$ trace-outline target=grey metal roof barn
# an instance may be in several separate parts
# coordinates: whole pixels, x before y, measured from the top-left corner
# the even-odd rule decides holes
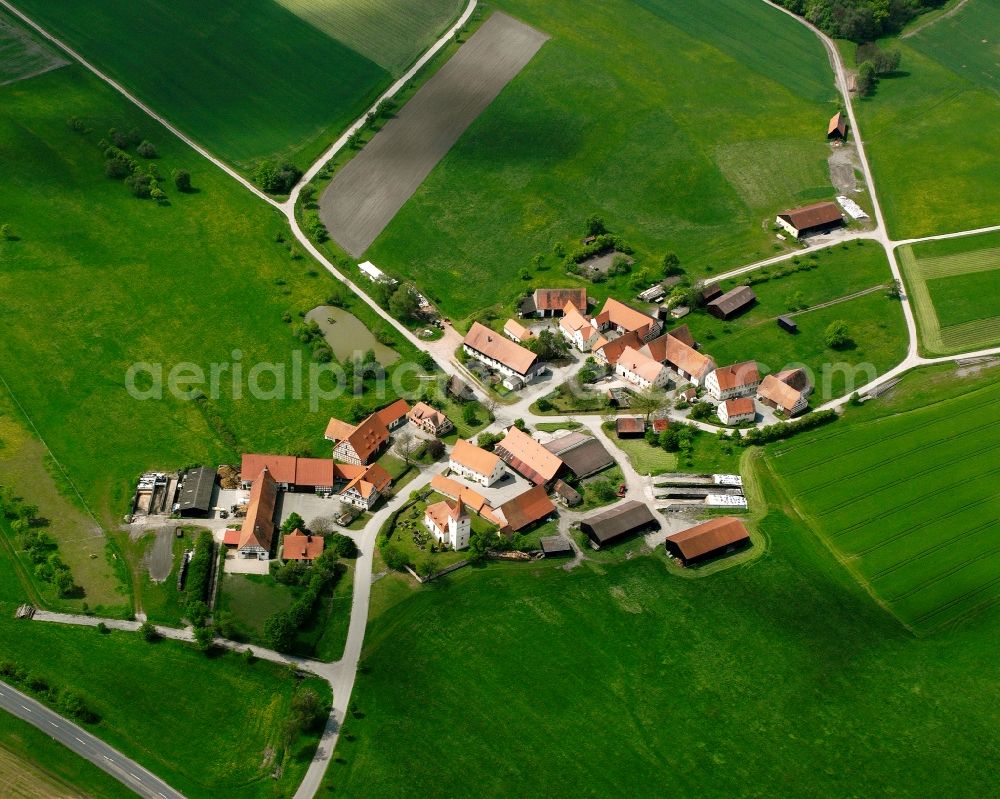
[[[728,319],[752,305],[756,300],[756,295],[748,286],[738,286],[708,303],[708,311],[719,318]]]
[[[581,522],[581,529],[597,545],[603,545],[623,536],[654,529],[659,529],[659,523],[647,505],[638,501],[630,501],[604,511]]]
[[[551,441],[544,445],[546,449],[561,458],[569,470],[579,478],[583,478],[596,473],[614,464],[615,460],[601,443],[596,438],[578,433],[572,433]]]
[[[206,467],[201,466],[189,469],[185,474],[178,494],[177,511],[183,516],[207,516],[211,511],[216,472]]]
[[[541,537],[540,546],[545,557],[562,556],[567,556],[572,554],[572,547],[566,539],[560,536]]]

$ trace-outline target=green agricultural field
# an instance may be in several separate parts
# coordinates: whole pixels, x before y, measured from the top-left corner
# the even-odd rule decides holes
[[[97,629],[13,620],[14,609],[25,599],[8,557],[0,552],[0,638],[3,642],[2,660],[20,664],[55,687],[76,689],[101,719],[87,729],[166,780],[191,799],[206,799],[217,796],[257,799],[291,795],[302,778],[317,743],[317,736],[299,737],[287,752],[281,742],[283,724],[289,713],[292,695],[298,682],[288,670],[263,661],[250,665],[236,654],[206,656],[190,646],[164,640],[150,645],[138,634],[113,632],[103,636]],[[324,681],[310,678],[307,685],[329,699],[329,690]],[[279,762],[284,770],[276,783],[270,775]],[[268,762],[267,749],[274,749],[274,762]]]
[[[973,351],[1000,343],[1000,233],[902,246],[898,252],[915,312],[924,349],[933,354],[946,354]]]
[[[902,76],[882,79],[873,98],[860,101],[856,108],[890,233],[895,239],[977,228],[997,223],[1000,213],[995,177],[1000,171],[1000,149],[996,145],[995,131],[1000,123],[1000,71],[997,67],[1000,36],[1000,5],[989,2],[969,2],[954,16],[934,22],[911,37],[890,43],[902,52]]]
[[[37,75],[49,70],[65,65],[67,62],[50,47],[41,43],[38,38],[10,21],[6,14],[0,13],[0,86]]]
[[[966,380],[962,394],[893,412],[891,401],[882,412],[864,409],[850,415],[850,420],[774,447],[768,459],[785,483],[796,505],[816,532],[863,585],[906,626],[919,633],[929,633],[979,613],[1000,601],[1000,549],[997,545],[999,503],[994,490],[1000,446],[1000,386],[991,378]]]
[[[197,0],[174,0],[164,4],[149,0],[105,0],[84,4],[63,0],[18,0],[22,10],[135,93],[178,128],[218,156],[247,171],[260,159],[288,159],[304,168],[373,102],[390,81],[389,72],[270,0],[219,0],[208,5]]]
[[[0,89],[0,141],[5,153],[7,191],[0,195],[0,219],[10,225],[16,240],[0,241],[0,290],[6,312],[0,318],[0,372],[99,520],[111,526],[126,512],[137,475],[148,468],[175,468],[191,463],[235,462],[243,451],[330,452],[322,434],[330,415],[348,415],[354,402],[373,407],[395,398],[391,382],[381,394],[369,379],[364,397],[343,396],[310,404],[310,353],[292,335],[303,313],[323,302],[339,285],[285,241],[287,225],[279,215],[192,152],[79,67],[69,67]],[[197,192],[183,194],[166,181],[167,205],[133,198],[125,186],[106,177],[98,141],[111,126],[138,129],[160,149],[155,165],[164,176],[179,168],[190,169]],[[213,364],[224,364],[217,395],[206,382],[201,400],[177,399],[168,388],[170,370],[183,361],[199,365],[209,378]],[[126,372],[135,362],[163,365],[164,399],[135,400],[126,389]],[[365,306],[349,297],[347,308],[404,355],[401,363],[414,360],[415,352]],[[259,375],[257,400],[250,389],[250,371],[258,364],[279,364],[285,379],[284,392],[271,373]],[[302,357],[305,386],[299,399],[293,392],[295,358]],[[70,115],[83,120],[90,132],[76,133],[65,124]],[[136,386],[149,388],[149,375],[140,374]],[[415,389],[413,376],[402,385]]]
[[[783,514],[779,489],[765,478],[764,494],[776,505],[759,523],[768,550],[751,562],[694,580],[678,578],[657,554],[618,562],[588,562],[568,573],[551,563],[466,569],[420,588],[407,587],[391,576],[376,583],[363,660],[338,754],[347,762],[332,764],[325,785],[333,796],[412,797],[467,794],[470,784],[483,797],[510,796],[530,785],[531,795],[558,797],[610,795],[731,797],[747,795],[794,797],[874,795],[891,785],[898,795],[977,797],[996,792],[997,776],[981,764],[1000,749],[995,709],[1000,695],[990,667],[1000,616],[989,612],[952,635],[916,640],[867,596],[801,523]]]
[[[520,271],[527,268],[534,285],[567,281],[553,246],[576,247],[588,216],[597,213],[638,251],[638,269],[654,269],[666,250],[675,250],[691,271],[721,270],[773,254],[776,243],[768,225],[781,207],[831,196],[824,125],[836,103],[828,61],[819,42],[801,25],[761,3],[651,0],[645,3],[502,0],[494,5],[553,37],[461,138],[365,255],[391,273],[411,277],[457,321],[489,305],[511,302],[521,292]]]
[[[848,246],[829,249],[798,261],[805,270],[779,277],[780,267],[771,267],[753,275],[769,279],[752,286],[759,303],[738,318],[724,322],[704,312],[695,312],[684,318],[703,351],[711,355],[719,366],[747,360],[757,360],[766,373],[804,364],[814,375],[816,403],[844,395],[897,365],[907,354],[907,336],[900,302],[887,298],[886,290],[893,280],[883,250],[872,242],[856,242]],[[836,320],[846,321],[854,346],[837,352],[826,345],[825,329]],[[793,311],[800,333],[793,335],[778,327],[775,318]],[[737,284],[738,278],[724,283],[725,290]],[[795,312],[791,309],[804,306],[807,310]],[[789,261],[784,267],[797,266]],[[829,307],[816,307],[833,302]]]
[[[417,3],[400,0],[273,0],[277,3],[395,75],[399,75],[427,49],[459,14],[465,4],[462,0],[423,0]]]

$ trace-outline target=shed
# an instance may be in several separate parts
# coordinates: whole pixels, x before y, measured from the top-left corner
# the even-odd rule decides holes
[[[779,316],[777,319],[777,325],[787,332],[794,334],[798,333],[798,329],[797,324],[794,320],[787,316]]]
[[[183,478],[179,491],[176,507],[176,512],[183,517],[190,517],[205,518],[211,514],[216,472],[206,467],[198,466],[187,470]]]
[[[826,201],[780,212],[776,218],[776,224],[783,228],[796,238],[800,238],[808,234],[827,231],[836,227],[843,226],[844,220],[838,207],[835,203]]]
[[[645,433],[645,420],[640,417],[619,417],[616,422],[616,432],[618,438],[633,438],[642,437]]]
[[[847,121],[843,113],[838,111],[829,121],[827,135],[828,139],[846,139],[847,133]]]
[[[625,536],[647,531],[659,529],[659,523],[647,505],[638,501],[629,501],[604,511],[581,522],[581,529],[591,540],[595,546],[600,547]]]
[[[566,539],[560,536],[550,536],[540,538],[540,546],[545,557],[571,556],[573,552],[572,547]]]
[[[756,302],[756,294],[747,286],[738,286],[708,303],[708,311],[713,315],[724,320],[728,320],[745,311]]]
[[[710,302],[723,294],[723,290],[718,282],[714,282],[703,287],[702,294],[705,302]]]
[[[713,519],[678,533],[668,536],[665,543],[667,551],[673,556],[679,559],[684,566],[690,566],[720,555],[729,554],[751,545],[749,534],[741,521],[734,517],[726,516]]]
[[[578,505],[582,502],[582,497],[575,489],[560,479],[553,484],[553,490],[557,497],[569,507],[574,507]]]

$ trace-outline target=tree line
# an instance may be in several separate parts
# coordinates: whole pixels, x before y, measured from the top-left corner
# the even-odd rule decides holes
[[[881,37],[897,33],[909,22],[922,13],[945,4],[946,0],[775,0],[778,4],[803,17],[831,36],[848,39],[855,42],[869,42]]]

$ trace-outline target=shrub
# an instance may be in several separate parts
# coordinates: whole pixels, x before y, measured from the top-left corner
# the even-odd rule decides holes
[[[154,145],[147,140],[143,140],[137,147],[136,150],[137,154],[146,159],[153,159],[158,157],[157,151]]]
[[[186,170],[175,170],[172,174],[175,186],[179,192],[191,192],[192,186],[190,173]]]
[[[139,631],[145,641],[150,642],[158,641],[161,637],[155,626],[147,621],[141,624]]]

